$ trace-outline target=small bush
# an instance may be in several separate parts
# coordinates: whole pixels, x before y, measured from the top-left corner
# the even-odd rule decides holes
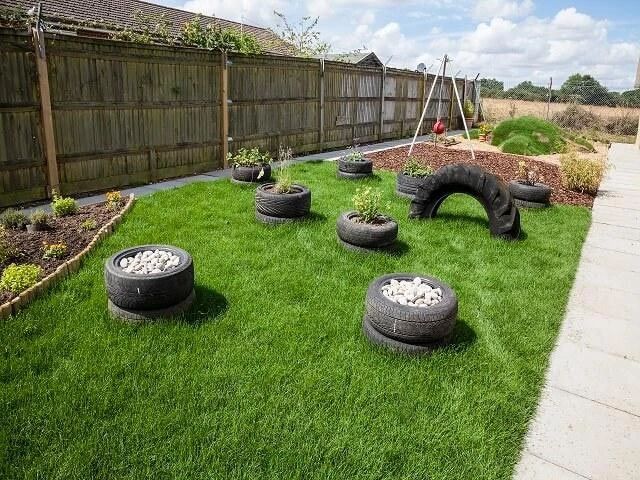
[[[593,195],[596,194],[605,171],[605,166],[604,162],[593,161],[580,157],[576,152],[572,152],[563,156],[560,161],[560,169],[562,182],[568,189]]]
[[[90,218],[83,221],[80,226],[80,230],[83,231],[88,231],[95,230],[97,227],[97,223],[95,219],[91,218]]]
[[[36,210],[31,214],[30,219],[30,223],[37,226],[42,227],[46,227],[50,219],[50,215],[42,210]]]
[[[380,215],[380,203],[382,194],[380,190],[374,190],[370,187],[363,188],[358,188],[355,195],[352,198],[354,206],[361,220],[366,223],[373,223]]]
[[[122,197],[120,191],[111,191],[106,193],[107,207],[111,210],[115,210],[119,209],[122,203]]]
[[[355,162],[365,161],[365,154],[357,149],[357,147],[349,147],[349,152],[341,158],[343,159],[341,160]]]
[[[633,116],[629,115],[622,115],[614,117],[606,117],[604,120],[604,130],[610,134],[619,135],[626,135],[633,136],[637,134],[638,128],[638,120],[637,115]]]
[[[234,155],[228,153],[228,159],[231,165],[237,167],[253,167],[266,165],[271,162],[272,158],[267,152],[263,153],[257,148],[248,149],[242,148]]]
[[[72,215],[76,213],[78,208],[76,202],[73,198],[69,197],[63,197],[59,196],[57,192],[53,191],[53,200],[51,206],[55,216],[60,217],[65,216]]]
[[[472,139],[477,139],[479,138],[480,130],[477,128],[471,128],[473,129],[469,129],[469,138]]]
[[[25,264],[21,265],[11,264],[4,270],[0,279],[0,290],[4,291],[8,291],[14,294],[18,294],[37,283],[42,273],[42,269],[38,265],[30,264]]]
[[[563,135],[563,131],[554,124],[534,117],[526,116],[503,121],[493,129],[492,145],[499,146],[503,152],[525,155],[542,155],[556,153],[563,153],[566,149],[566,141]]]
[[[29,222],[27,216],[21,212],[15,210],[10,208],[4,211],[0,216],[0,225],[8,229],[23,229]]]
[[[597,115],[578,105],[570,105],[564,110],[553,114],[552,121],[561,127],[576,131],[593,128],[599,129],[601,124],[601,118]]]
[[[409,176],[419,178],[423,178],[433,174],[433,169],[429,166],[424,165],[419,162],[416,157],[410,156],[406,162],[403,168],[402,173]]]
[[[475,111],[475,107],[472,101],[468,99],[467,98],[464,102],[463,106],[463,110],[465,118],[469,118],[473,117]]]
[[[4,226],[0,225],[0,264],[4,264],[8,259],[15,255],[16,252],[15,249],[8,240],[6,231]]]
[[[44,249],[43,258],[46,259],[60,259],[67,255],[67,244],[61,243],[47,244],[45,241],[44,245]]]

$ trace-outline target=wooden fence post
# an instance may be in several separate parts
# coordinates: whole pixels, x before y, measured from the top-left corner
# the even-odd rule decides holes
[[[423,71],[423,85],[421,101],[421,105],[419,114],[419,118],[421,118],[421,115],[424,110],[426,102],[427,92],[427,71],[425,68]],[[419,133],[421,136],[424,132],[424,129],[422,123],[421,123],[419,127],[420,129]]]
[[[47,196],[51,198],[53,189],[60,193],[60,185],[56,151],[52,113],[45,45],[44,33],[38,28],[32,28],[33,42],[35,50],[35,55],[40,95],[42,128],[44,143],[44,150],[47,166]]]
[[[448,115],[447,130],[451,130],[452,128],[453,114],[454,110],[453,106],[454,102],[454,87],[453,82],[457,81],[456,80],[452,75],[451,79],[451,83],[449,99],[449,110]]]
[[[384,65],[382,70],[381,89],[380,93],[379,126],[379,141],[382,142],[383,140],[383,136],[384,118],[385,112],[384,108],[385,100],[385,94],[386,72],[386,65]]]
[[[220,122],[221,130],[220,134],[221,138],[221,154],[223,158],[223,165],[225,169],[228,168],[228,160],[227,156],[229,151],[228,143],[229,133],[229,120],[228,97],[228,61],[227,54],[224,50],[221,54],[221,66],[220,89],[220,102],[221,109]]]
[[[325,63],[324,58],[320,58],[320,90],[319,95],[320,99],[319,112],[319,149],[321,152],[323,151],[325,134],[324,129],[324,122],[325,87]]]

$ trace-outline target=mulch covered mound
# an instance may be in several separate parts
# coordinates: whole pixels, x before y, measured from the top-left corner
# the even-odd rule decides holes
[[[524,157],[506,154],[480,151],[475,153],[476,160],[472,161],[470,151],[450,149],[422,143],[415,145],[412,154],[435,170],[449,164],[460,163],[475,164],[496,175],[506,182],[517,179],[518,164]],[[594,196],[569,190],[562,185],[560,173],[558,166],[532,159],[527,157],[526,162],[531,166],[538,169],[539,174],[543,177],[543,182],[553,188],[550,202],[565,204],[592,207]],[[367,154],[377,168],[396,172],[401,170],[407,158],[409,147],[400,147],[398,148]]]
[[[59,266],[82,251],[94,237],[100,228],[109,222],[121,209],[115,210],[109,209],[105,203],[80,207],[75,215],[57,218],[52,216],[49,222],[49,230],[29,233],[25,230],[7,230],[7,240],[15,249],[15,254],[0,266],[0,276],[5,267],[12,263],[21,264],[31,263],[41,266],[43,270],[43,278],[54,271]],[[60,259],[43,259],[44,245],[45,241],[48,244],[63,243],[68,246],[66,255]],[[89,218],[95,220],[97,227],[89,231],[84,231],[80,225]],[[3,290],[0,294],[0,305],[16,296]]]

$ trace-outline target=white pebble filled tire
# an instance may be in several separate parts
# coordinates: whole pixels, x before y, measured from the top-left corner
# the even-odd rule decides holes
[[[168,308],[185,300],[191,293],[194,287],[194,268],[191,256],[185,251],[176,247],[165,245],[144,245],[122,250],[111,257],[105,262],[104,277],[108,297],[112,303],[121,308],[131,310],[154,310]],[[174,267],[160,273],[140,274],[129,273],[123,270],[120,265],[123,258],[134,256],[139,252],[156,250],[169,251],[180,259],[178,264]]]
[[[418,274],[404,273],[393,273],[377,278],[370,284],[366,295],[365,306],[365,316],[376,330],[387,337],[403,342],[414,344],[426,344],[440,341],[450,336],[455,326],[458,308],[458,301],[454,291],[446,284],[435,278]],[[402,305],[391,300],[383,294],[382,287],[392,280],[412,280],[419,277],[434,288],[441,290],[441,299],[430,306],[425,307]]]

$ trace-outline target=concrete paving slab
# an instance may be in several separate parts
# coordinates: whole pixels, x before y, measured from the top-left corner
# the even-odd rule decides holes
[[[640,322],[640,305],[639,296],[624,291],[606,287],[600,284],[596,284],[590,282],[587,284],[574,284],[574,289],[571,295],[575,295],[575,301],[586,310],[611,317],[619,318]]]
[[[627,320],[599,314],[584,309],[580,306],[571,305],[564,321],[561,337],[573,342],[617,356],[640,362],[640,322],[633,320]]]
[[[624,210],[616,207],[612,207],[603,205],[595,204],[592,214],[592,221],[599,222],[626,227],[636,228],[640,227],[640,211],[634,210]]]
[[[553,353],[547,378],[548,385],[559,388],[620,410],[640,416],[640,363],[629,359],[599,351],[563,338],[557,346]]]
[[[592,285],[596,286],[603,285],[610,288],[636,294],[640,297],[640,272],[629,271],[612,268],[610,265],[597,264],[588,262],[583,262],[578,270],[575,281],[576,284]]]
[[[588,478],[555,465],[529,453],[524,452],[520,461],[516,469],[515,476],[521,480],[583,480]]]
[[[585,244],[589,246],[602,248],[632,255],[640,255],[640,240],[637,240],[617,237],[612,234],[603,231],[609,226],[604,224],[600,224],[603,228],[598,229],[593,235],[589,235]],[[628,231],[634,231],[640,234],[640,229],[628,229]]]
[[[611,249],[607,247],[593,246],[589,242],[583,246],[581,260],[584,261],[606,266],[616,269],[627,271],[640,272],[640,255],[637,255]]]
[[[555,388],[547,388],[543,393],[536,418],[532,423],[527,439],[526,451],[542,459],[593,480],[628,480],[640,478],[640,418],[632,415]]]

